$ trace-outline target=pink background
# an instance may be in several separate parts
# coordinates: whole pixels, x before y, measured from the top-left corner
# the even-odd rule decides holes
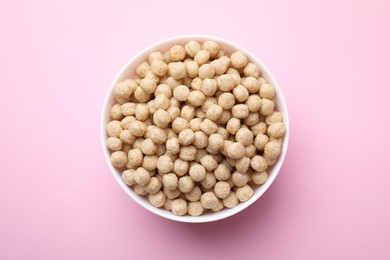
[[[390,68],[390,2],[385,0],[347,1],[233,1],[129,1],[38,1],[17,0],[0,2],[0,108],[2,121],[0,129],[0,259],[194,259],[390,259],[390,160],[389,156]],[[236,42],[255,54],[267,65],[279,82],[288,103],[291,125],[290,146],[282,171],[272,186],[259,201],[240,214],[219,222],[206,224],[182,224],[163,219],[146,211],[129,198],[113,178],[104,159],[99,137],[100,114],[108,87],[123,65],[139,51],[157,41],[176,35],[195,33],[214,35]]]

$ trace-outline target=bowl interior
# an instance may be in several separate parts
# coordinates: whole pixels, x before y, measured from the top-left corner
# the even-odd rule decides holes
[[[283,163],[287,150],[289,138],[289,119],[286,104],[280,88],[275,79],[262,62],[249,52],[241,47],[233,43],[226,40],[214,37],[199,35],[190,35],[171,38],[157,43],[144,50],[127,63],[112,83],[107,95],[102,112],[101,127],[101,140],[105,157],[109,167],[113,175],[125,192],[139,204],[146,209],[162,217],[173,220],[182,222],[197,223],[209,222],[219,220],[233,215],[241,211],[246,208],[258,199],[271,185],[278,174]],[[110,120],[110,110],[115,101],[113,90],[114,86],[119,82],[127,78],[134,76],[136,67],[142,62],[147,59],[149,53],[155,51],[165,51],[175,44],[185,44],[190,40],[196,40],[202,42],[206,40],[215,40],[224,49],[230,54],[237,50],[243,51],[248,57],[250,61],[259,66],[262,76],[274,87],[277,96],[276,101],[276,109],[283,115],[283,119],[286,125],[287,131],[284,140],[281,154],[278,161],[269,172],[269,178],[263,185],[255,187],[253,196],[247,201],[239,204],[235,207],[231,209],[226,208],[221,211],[216,213],[210,212],[197,217],[187,216],[176,216],[163,208],[156,208],[150,204],[147,198],[138,195],[129,187],[123,182],[120,171],[111,165],[110,158],[110,152],[107,148],[105,142],[107,138],[105,127]]]

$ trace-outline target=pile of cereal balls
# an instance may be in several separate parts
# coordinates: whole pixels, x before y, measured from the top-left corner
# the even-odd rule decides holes
[[[147,197],[150,203],[156,207],[163,207],[176,215],[200,216],[207,211],[217,212],[227,208],[231,208],[251,198],[254,185],[261,185],[267,181],[269,168],[277,162],[286,130],[281,113],[275,110],[276,91],[261,75],[259,67],[249,61],[244,52],[236,51],[230,55],[214,41],[190,41],[183,46],[175,45],[165,52],[150,52],[147,61],[140,63],[134,72],[134,76],[116,84],[114,89],[116,101],[109,112],[112,119],[106,126],[107,134],[106,146],[111,152],[111,164],[122,172],[122,179],[127,185],[132,187],[136,194]]]

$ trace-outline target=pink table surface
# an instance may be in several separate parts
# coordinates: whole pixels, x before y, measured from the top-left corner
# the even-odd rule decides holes
[[[38,1],[17,0],[0,2],[0,108],[2,120],[0,130],[0,259],[333,259],[390,259],[390,155],[390,115],[390,2],[385,0],[361,1],[194,1],[186,3],[182,1]],[[146,46],[171,36],[196,33],[214,35],[236,42],[257,55],[270,69],[279,82],[288,103],[291,125],[290,145],[285,163],[276,181],[261,199],[242,213],[222,221],[206,224],[182,224],[163,219],[146,211],[129,198],[112,177],[101,151],[99,127],[102,105],[110,83],[125,63]]]

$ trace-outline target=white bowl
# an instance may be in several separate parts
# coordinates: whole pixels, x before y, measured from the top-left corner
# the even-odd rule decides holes
[[[101,141],[105,157],[112,174],[124,191],[141,206],[159,216],[176,221],[192,223],[201,223],[214,221],[223,219],[233,215],[243,210],[252,204],[268,189],[275,179],[279,172],[284,161],[288,145],[289,137],[289,120],[287,108],[282,92],[275,79],[263,63],[252,54],[243,48],[227,40],[215,37],[202,35],[188,35],[170,38],[159,42],[143,50],[126,64],[116,77],[108,91],[103,108],[101,120]],[[215,213],[211,212],[197,217],[189,216],[177,216],[168,211],[163,208],[156,208],[150,204],[146,198],[138,195],[129,187],[123,182],[120,171],[113,167],[110,161],[110,153],[106,146],[107,135],[105,126],[110,120],[110,110],[115,101],[113,91],[115,84],[131,76],[135,75],[136,66],[147,59],[149,53],[155,51],[162,51],[166,50],[175,44],[184,44],[190,40],[196,40],[202,42],[206,40],[213,40],[219,43],[222,48],[226,50],[229,55],[234,51],[239,50],[243,51],[248,57],[250,61],[254,63],[260,68],[262,76],[274,87],[277,95],[276,107],[281,113],[287,129],[282,148],[282,151],[277,163],[274,165],[269,173],[269,177],[265,184],[255,188],[253,196],[247,201],[239,204],[235,207],[231,209],[226,208],[219,212]]]

